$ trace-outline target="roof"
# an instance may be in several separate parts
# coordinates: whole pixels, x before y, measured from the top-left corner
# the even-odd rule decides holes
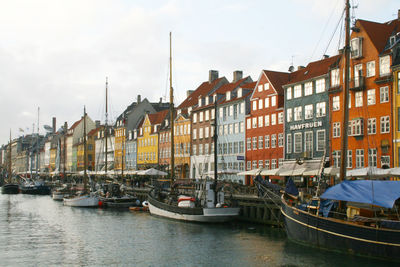
[[[221,102],[218,104],[224,104],[229,103],[243,99],[244,99],[249,96],[253,93],[253,89],[250,89],[248,92],[244,93],[241,97],[237,97],[229,100],[226,100],[226,98],[223,98]]]
[[[291,74],[286,72],[282,72],[267,70],[263,70],[263,72],[267,77],[268,79],[279,95],[283,95],[284,94],[283,85],[289,82],[290,75]]]
[[[151,114],[148,114],[148,118],[149,118],[151,124],[153,125],[162,123],[169,111],[170,110],[166,109],[159,112]]]
[[[220,94],[224,94],[229,91],[231,91],[238,87],[250,77],[251,76],[247,76],[249,77],[243,78],[235,82],[229,83],[223,85],[215,91],[215,93]]]
[[[82,118],[74,123],[70,128],[70,130],[75,129],[83,119],[83,116]]]
[[[89,130],[88,136],[95,135],[93,134],[97,133],[97,131],[99,131],[102,127],[103,129],[103,126],[99,126],[101,127],[98,127],[94,129],[93,128],[90,132]]]
[[[193,106],[198,103],[198,97],[208,95],[211,90],[216,86],[223,80],[227,78],[223,77],[222,77],[217,79],[216,79],[210,83],[209,81],[205,81],[181,103],[178,107],[178,109],[188,108],[189,107]]]
[[[247,83],[240,86],[241,88],[246,89],[254,89],[257,83],[257,81],[249,83]]]
[[[331,57],[309,63],[306,67],[297,71],[290,73],[289,76],[290,76],[288,81],[289,82],[284,85],[292,84],[303,81],[311,79],[315,77],[321,76],[328,73],[329,70],[331,66],[337,62],[341,57],[341,55],[337,55],[332,57]]]
[[[356,25],[359,24],[365,31],[371,40],[371,41],[379,53],[383,52],[389,38],[395,30],[398,31],[399,29],[400,23],[398,19],[396,19],[385,23],[381,23],[364,20],[357,20]]]

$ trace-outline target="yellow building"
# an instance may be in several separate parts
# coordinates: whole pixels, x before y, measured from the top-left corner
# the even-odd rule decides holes
[[[158,133],[160,129],[161,124],[164,120],[167,114],[168,114],[168,110],[164,110],[153,114],[147,114],[139,126],[139,131],[137,141],[137,163],[138,169],[146,169],[152,167],[156,167],[159,163],[158,153],[159,135]]]
[[[190,170],[190,154],[191,132],[190,128],[191,126],[191,122],[190,117],[186,114],[179,114],[175,120],[174,133],[175,155],[175,166],[177,178],[189,178]]]
[[[393,124],[392,122],[393,128],[393,161],[394,167],[400,167],[400,58],[393,58],[393,64],[392,68],[393,72]],[[396,63],[397,60],[397,65]]]
[[[126,131],[125,124],[123,120],[117,122],[117,126],[115,129],[115,138],[114,159],[114,169],[117,170],[121,170],[123,165],[124,170],[126,167],[125,158],[126,150],[125,146],[126,138]]]

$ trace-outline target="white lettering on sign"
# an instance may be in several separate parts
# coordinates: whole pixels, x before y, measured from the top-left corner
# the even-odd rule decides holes
[[[318,121],[314,122],[310,122],[299,124],[289,126],[291,131],[295,130],[306,129],[311,128],[322,127],[322,121]]]

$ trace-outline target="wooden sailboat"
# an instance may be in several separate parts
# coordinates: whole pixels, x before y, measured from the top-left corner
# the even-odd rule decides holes
[[[84,114],[83,121],[84,125],[83,130],[84,155],[84,175],[83,180],[84,184],[84,188],[81,194],[77,196],[73,196],[69,198],[64,198],[63,201],[64,205],[68,206],[79,207],[98,207],[99,205],[99,200],[98,196],[94,193],[89,191],[91,190],[88,187],[87,164],[87,155],[86,132],[86,111],[84,108]]]
[[[7,181],[8,182],[4,184],[1,189],[2,194],[18,194],[19,192],[19,185],[15,183],[12,183],[12,170],[11,165],[12,161],[11,154],[11,141],[12,143],[11,136],[11,129],[10,131],[10,139],[9,143],[8,160]]]
[[[343,130],[340,179],[342,183],[330,188],[310,205],[303,203],[297,203],[296,199],[287,194],[282,196],[281,212],[284,217],[285,228],[289,239],[305,244],[323,248],[361,255],[400,261],[400,221],[398,216],[385,216],[381,212],[390,210],[395,204],[396,199],[400,196],[400,182],[388,181],[344,181],[347,150],[347,131]],[[347,206],[347,214],[340,213],[343,203],[339,202],[338,212],[332,213],[321,208],[324,204],[321,199],[343,201],[350,201],[358,203],[366,203],[369,208],[373,205],[380,206],[379,212],[374,212],[376,216],[351,216],[352,209]],[[349,0],[346,0],[346,42],[344,51],[345,55],[345,69],[343,129],[348,129],[348,106],[349,84],[350,36]],[[375,200],[391,197],[390,202],[381,204]],[[357,199],[356,194],[364,195]]]
[[[171,192],[167,197],[157,190],[152,190],[148,196],[149,212],[154,215],[179,220],[197,222],[206,222],[210,223],[219,222],[225,222],[230,220],[239,215],[240,209],[239,207],[229,207],[223,203],[223,192],[219,192],[218,195],[221,202],[217,203],[217,193],[215,189],[217,188],[217,149],[214,150],[215,177],[214,181],[207,181],[200,185],[200,189],[196,197],[178,196],[173,187],[174,177],[175,177],[174,162],[174,138],[171,138],[171,165],[170,169],[171,173]],[[174,137],[174,109],[173,98],[172,75],[172,59],[171,36],[170,32],[170,118],[171,136]],[[215,119],[214,147],[217,147],[217,116],[216,114]],[[215,102],[215,110],[217,103],[217,99]]]

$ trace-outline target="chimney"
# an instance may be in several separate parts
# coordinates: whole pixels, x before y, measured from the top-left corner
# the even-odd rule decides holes
[[[193,90],[187,90],[186,95],[188,97],[195,91]]]
[[[302,66],[298,66],[297,69],[298,70],[304,69],[306,67]]]
[[[138,95],[137,98],[137,103],[139,104],[141,101],[141,95]]]
[[[218,79],[219,75],[218,71],[214,70],[210,70],[209,73],[209,83],[213,82],[214,80]]]
[[[64,124],[64,133],[66,133],[68,129],[68,124],[66,121]]]
[[[53,117],[52,119],[52,123],[53,133],[57,132],[56,131],[56,117]]]
[[[241,71],[237,71],[239,70],[233,72],[233,83],[234,83],[240,80],[240,78],[241,80],[243,76],[243,72]]]

